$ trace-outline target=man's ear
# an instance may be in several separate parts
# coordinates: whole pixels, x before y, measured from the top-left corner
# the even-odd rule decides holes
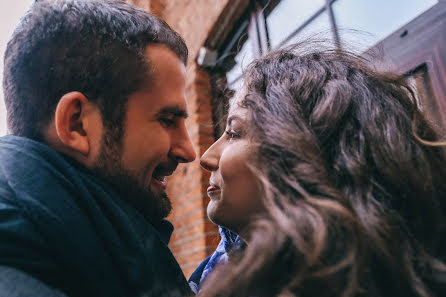
[[[61,143],[67,148],[88,157],[90,150],[90,144],[88,132],[89,120],[88,116],[91,108],[91,104],[83,94],[79,92],[71,92],[66,94],[60,99],[55,111],[55,122],[54,122],[57,135]]]

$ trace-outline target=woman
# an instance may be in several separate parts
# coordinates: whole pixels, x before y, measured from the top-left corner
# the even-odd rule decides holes
[[[377,72],[363,59],[339,50],[301,51],[297,47],[271,53],[253,62],[244,73],[244,86],[231,104],[225,133],[208,150],[201,159],[202,166],[211,172],[208,213],[212,221],[240,235],[247,247],[232,249],[227,265],[220,265],[200,283],[200,296],[362,296],[366,297],[405,296],[446,296],[445,231],[446,162],[445,151],[433,130],[421,114],[413,93],[403,78],[393,74]]]

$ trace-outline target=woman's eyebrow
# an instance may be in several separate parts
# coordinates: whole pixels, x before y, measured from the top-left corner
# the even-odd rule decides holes
[[[241,121],[242,121],[242,118],[240,116],[236,115],[231,115],[233,116],[228,117],[227,121],[227,125],[230,125],[232,121],[236,120]]]

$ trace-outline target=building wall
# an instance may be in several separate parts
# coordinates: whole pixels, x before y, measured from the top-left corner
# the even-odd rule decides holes
[[[222,39],[229,29],[231,20],[236,18],[248,1],[214,0],[125,0],[128,2],[138,6],[162,18],[184,38],[189,49],[189,56],[187,68],[187,86],[186,95],[189,117],[186,121],[186,125],[197,154],[197,160],[188,164],[180,164],[177,170],[168,182],[168,194],[172,201],[173,209],[169,219],[173,224],[175,229],[169,246],[183,270],[184,273],[188,278],[198,265],[203,260],[214,251],[219,241],[218,228],[207,219],[206,208],[209,201],[207,194],[207,189],[209,182],[209,173],[203,170],[199,164],[199,158],[214,141],[212,119],[210,75],[196,63],[196,58],[201,47],[216,44],[216,40]]]

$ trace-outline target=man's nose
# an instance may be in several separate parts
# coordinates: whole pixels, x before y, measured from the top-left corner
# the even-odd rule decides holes
[[[196,158],[196,153],[185,126],[184,126],[180,135],[173,135],[171,153],[172,157],[179,163],[186,163],[194,161]]]

